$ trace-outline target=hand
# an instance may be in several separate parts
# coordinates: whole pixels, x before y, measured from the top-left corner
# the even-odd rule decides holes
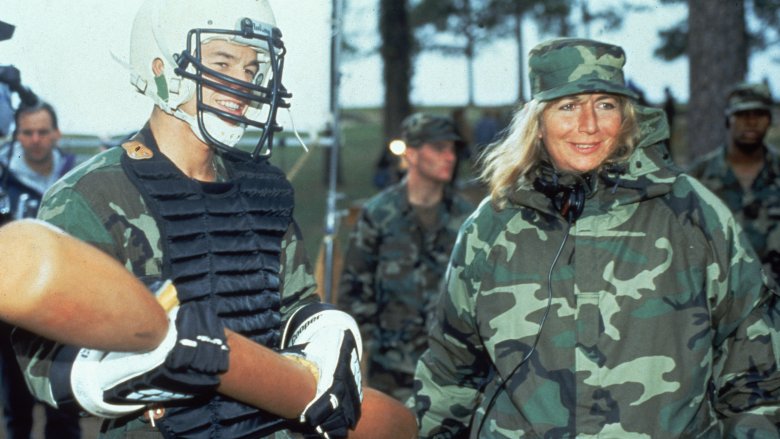
[[[227,370],[229,354],[221,321],[204,303],[188,303],[169,312],[169,330],[163,342],[151,352],[105,352],[94,350],[82,349],[73,364],[71,383],[74,395],[82,408],[96,416],[114,418],[142,409],[146,403],[189,398],[205,393],[213,392],[219,384],[219,374]]]
[[[215,391],[220,381],[219,375],[228,370],[229,351],[221,319],[203,302],[192,302],[181,305],[175,317],[176,342],[170,350],[163,363],[140,376],[125,381],[105,392],[105,401],[117,403],[137,403],[158,402],[186,398]]]
[[[307,406],[301,415],[301,421],[313,427],[324,438],[346,437],[349,429],[355,428],[361,414],[362,390],[360,364],[356,343],[353,334],[346,329],[336,341],[332,335],[319,334],[302,350],[306,358],[320,365],[320,377],[318,381],[315,397]],[[319,357],[318,361],[313,360]]]
[[[349,429],[355,428],[361,414],[362,390],[360,363],[362,345],[358,328],[351,316],[335,309],[328,309],[325,304],[308,305],[311,309],[297,312],[288,324],[283,337],[283,355],[302,358],[313,366],[316,372],[317,384],[314,398],[305,408],[300,416],[300,421],[310,426],[320,437],[327,438],[346,437]],[[287,335],[292,332],[289,342]]]

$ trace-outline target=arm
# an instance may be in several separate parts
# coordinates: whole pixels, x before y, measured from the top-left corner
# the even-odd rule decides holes
[[[34,220],[20,220],[0,228],[0,247],[15,249],[0,253],[0,266],[4,267],[4,274],[0,278],[0,291],[4,298],[0,304],[0,318],[13,325],[19,326],[50,339],[67,344],[77,344],[98,349],[121,351],[135,351],[153,349],[163,340],[167,326],[167,319],[146,287],[118,263],[108,258],[94,247],[66,235],[53,226]],[[92,330],[87,333],[82,332],[85,325]]]
[[[327,386],[322,393],[319,383],[328,377],[328,368],[309,361],[323,356],[290,356],[287,350],[278,353],[229,330],[224,330],[229,350],[229,367],[219,378],[217,392],[287,419],[302,418],[321,394],[326,395],[321,399],[330,405],[334,394],[340,406],[349,406],[352,400],[338,392],[339,385]],[[126,397],[130,393],[116,390],[127,388],[126,383],[157,369],[162,357],[167,362],[175,348],[172,341],[180,339],[176,333],[176,325],[171,325],[171,335],[154,352],[133,354],[102,353],[81,355],[74,365],[72,380],[78,402],[92,413],[107,417],[118,417],[142,410],[146,404],[165,400],[148,398],[155,390],[155,385],[131,386],[141,397]],[[398,402],[378,392],[365,389],[365,405],[372,410],[355,428],[349,437],[410,438],[415,436],[416,426],[412,414]],[[345,314],[316,303],[302,308],[296,315],[304,315],[286,326],[285,340],[305,348],[308,341],[315,347],[324,346],[333,333],[339,333]],[[329,415],[322,424],[333,438],[347,435],[346,424],[338,418],[335,423]],[[178,312],[175,288],[164,288],[158,298],[161,303],[167,303]],[[126,396],[122,403],[109,398],[119,394]],[[172,392],[180,392],[187,387],[173,387]],[[214,347],[207,347],[208,358],[214,351]],[[188,339],[197,341],[201,338],[190,335]],[[177,398],[188,398],[187,394],[178,394]],[[355,371],[356,358],[350,370]],[[348,330],[354,335],[356,326]],[[330,349],[325,351],[326,363]],[[327,416],[331,410],[323,410]],[[355,347],[354,338],[350,346]],[[312,423],[318,427],[321,422]],[[348,383],[353,379],[346,377]]]
[[[418,362],[415,377],[415,393],[409,403],[416,413],[422,439],[442,433],[450,433],[454,437],[467,433],[480,395],[480,388],[489,368],[481,359],[487,356],[479,340],[478,329],[473,319],[475,315],[474,303],[477,292],[472,274],[475,270],[473,258],[470,264],[466,265],[466,255],[469,244],[468,233],[473,227],[464,228],[455,246],[445,279],[447,287],[440,295],[433,317],[433,325],[428,340],[428,349]]]
[[[780,424],[780,373],[780,300],[777,293],[767,288],[767,281],[756,256],[748,244],[746,238],[730,216],[722,228],[723,235],[715,234],[712,240],[713,257],[718,270],[709,270],[708,286],[714,300],[713,321],[716,332],[715,363],[716,408],[722,417],[726,436],[742,437],[752,435],[774,437]]]
[[[296,419],[315,395],[316,381],[310,370],[302,364],[287,357],[276,353],[237,334],[227,331],[228,340],[231,350],[229,371],[222,376],[219,392],[252,406],[266,409],[285,418]],[[362,415],[355,429],[349,432],[349,438],[399,439],[410,439],[416,437],[416,424],[412,413],[399,402],[380,392],[369,388],[363,388],[364,396],[362,406]]]

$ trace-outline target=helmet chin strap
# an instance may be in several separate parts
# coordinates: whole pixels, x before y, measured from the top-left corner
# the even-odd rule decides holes
[[[234,125],[227,123],[213,113],[208,112],[204,112],[203,117],[204,127],[213,138],[230,147],[234,147],[243,136],[246,127],[242,124]],[[172,114],[176,117],[186,122],[190,127],[194,134],[202,141],[207,144],[209,143],[203,134],[199,126],[197,118],[185,112],[178,107]]]

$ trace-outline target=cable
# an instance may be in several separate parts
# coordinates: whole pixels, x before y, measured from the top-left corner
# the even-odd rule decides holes
[[[547,278],[548,293],[546,309],[542,317],[539,322],[539,327],[533,343],[530,350],[523,358],[518,365],[515,366],[506,379],[501,382],[496,390],[491,397],[481,421],[475,437],[479,438],[486,419],[487,419],[499,393],[505,388],[508,383],[524,363],[528,360],[535,350],[540,338],[544,324],[551,308],[552,298],[552,275],[554,268],[558,261],[569,236],[571,228],[571,221],[567,221],[567,228],[559,248],[550,267]],[[497,368],[494,363],[497,377],[501,378]]]

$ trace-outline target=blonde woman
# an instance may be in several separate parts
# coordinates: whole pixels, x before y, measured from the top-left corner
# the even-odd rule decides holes
[[[540,44],[530,52],[529,68],[533,99],[518,111],[505,138],[489,148],[482,161],[490,195],[462,227],[448,267],[447,286],[439,298],[426,350],[416,368],[415,394],[410,402],[417,414],[421,438],[446,437],[495,438],[560,437],[778,437],[778,297],[768,288],[761,267],[727,208],[709,191],[670,164],[665,143],[669,131],[663,111],[638,106],[634,93],[626,87],[622,70],[626,57],[620,47],[591,40],[557,39]]]

